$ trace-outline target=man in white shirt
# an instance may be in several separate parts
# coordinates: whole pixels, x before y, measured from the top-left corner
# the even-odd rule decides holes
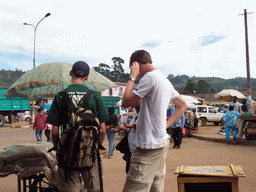
[[[126,182],[123,190],[124,192],[133,191],[139,192],[140,191],[158,191],[164,191],[164,181],[166,170],[166,158],[169,146],[169,137],[165,129],[169,127],[179,119],[188,107],[184,100],[174,88],[168,79],[158,70],[153,66],[150,54],[143,50],[138,50],[131,55],[130,62],[130,69],[131,67],[130,78],[126,87],[122,102],[122,107],[138,106],[140,102],[140,113],[137,122],[135,138],[135,143],[136,147],[133,150],[129,172],[128,171]],[[166,113],[170,100],[176,105],[176,109],[173,115],[166,122]],[[137,87],[133,90],[135,81],[137,77],[141,78]]]
[[[241,108],[241,104],[237,101],[237,97],[235,95],[232,99],[232,100],[229,104],[229,106],[233,106],[234,107],[234,111],[239,112],[240,114]],[[236,122],[236,128],[238,129],[239,128],[241,123],[241,119],[237,119]],[[240,134],[239,133],[238,138],[241,139],[240,135],[242,134]]]
[[[241,104],[237,102],[237,98],[235,95],[232,99],[232,100],[229,104],[229,106],[234,106],[234,111],[236,111],[240,113],[241,109]]]

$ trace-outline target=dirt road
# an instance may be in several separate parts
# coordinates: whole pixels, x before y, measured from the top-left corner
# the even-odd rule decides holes
[[[255,178],[256,170],[256,150],[255,146],[249,146],[229,145],[222,143],[217,143],[206,141],[197,140],[192,138],[184,138],[180,149],[173,149],[171,142],[167,160],[167,172],[165,182],[165,192],[178,192],[177,185],[177,177],[174,173],[177,167],[182,165],[189,166],[223,166],[233,164],[236,166],[241,166],[246,175],[246,178],[239,178],[240,192],[249,192],[256,191],[256,176]],[[121,192],[125,181],[125,163],[122,159],[122,155],[116,150],[114,153],[114,158],[110,159],[103,158],[103,168],[104,190],[106,192]],[[23,143],[36,143],[33,129],[23,128],[11,128],[7,125],[6,125],[0,129],[0,150],[1,150],[8,145]],[[11,175],[0,179],[0,192],[17,192],[17,175]],[[115,144],[120,140],[120,136],[116,136]],[[105,138],[104,144],[107,148],[108,143]],[[43,140],[46,141],[45,135]]]

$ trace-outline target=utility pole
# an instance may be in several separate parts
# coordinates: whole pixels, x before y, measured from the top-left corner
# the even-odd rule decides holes
[[[39,24],[39,23],[47,17],[51,15],[50,13],[47,13],[37,24],[35,27],[33,24],[23,23],[23,25],[29,25],[33,27],[34,29],[34,44],[33,59],[33,68],[35,68],[35,53],[36,37],[36,31]],[[34,124],[35,116],[34,101],[33,99],[32,101],[32,121]]]
[[[251,87],[250,74],[250,70],[249,55],[248,37],[247,21],[247,14],[250,14],[254,12],[247,13],[246,9],[244,9],[244,14],[240,14],[240,15],[244,15],[245,29],[245,39],[246,55],[246,61],[247,77],[247,96],[251,97]]]

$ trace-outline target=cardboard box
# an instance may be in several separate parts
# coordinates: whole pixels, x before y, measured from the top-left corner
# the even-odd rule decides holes
[[[178,174],[177,180],[178,184],[178,191],[181,192],[206,192],[204,191],[211,192],[239,192],[238,177],[246,177],[240,166],[233,166],[232,164],[229,166],[181,166],[176,169],[175,174]]]

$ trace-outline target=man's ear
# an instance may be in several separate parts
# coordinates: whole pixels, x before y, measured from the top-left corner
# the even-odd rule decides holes
[[[89,77],[89,73],[85,78],[86,81]]]

